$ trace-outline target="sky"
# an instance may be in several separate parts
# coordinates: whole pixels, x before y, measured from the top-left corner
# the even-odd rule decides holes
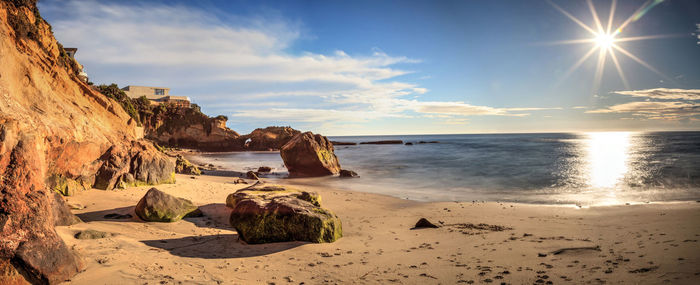
[[[229,127],[243,134],[260,127],[278,125],[330,135],[435,134],[541,132],[700,130],[700,2],[691,0],[616,1],[611,22],[612,1],[169,1],[119,1],[43,0],[38,3],[41,14],[52,25],[56,38],[66,47],[78,47],[76,57],[95,84],[162,86],[171,88],[170,95],[189,96],[207,115],[227,115]]]

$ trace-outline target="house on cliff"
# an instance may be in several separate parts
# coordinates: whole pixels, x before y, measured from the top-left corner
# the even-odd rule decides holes
[[[189,108],[191,103],[190,98],[186,96],[175,96],[169,95],[169,88],[159,87],[137,86],[130,85],[123,88],[122,89],[130,98],[135,99],[145,96],[153,105],[166,104],[175,105],[181,107]]]
[[[78,76],[83,82],[87,83],[89,80],[87,73],[84,71],[83,66],[78,63],[78,65],[80,68],[80,70]],[[64,48],[64,50],[69,57],[74,59],[75,54],[76,54],[78,49],[76,48]]]

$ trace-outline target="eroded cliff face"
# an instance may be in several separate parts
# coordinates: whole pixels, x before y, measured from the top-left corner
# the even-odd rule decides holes
[[[191,108],[184,108],[173,106],[156,106],[147,112],[141,112],[141,119],[145,129],[146,137],[162,145],[174,147],[190,148],[208,151],[226,151],[241,150],[241,145],[238,141],[239,135],[238,133],[226,127],[226,117],[222,116],[211,118],[195,109]]]
[[[52,34],[49,24],[40,17],[34,0],[2,0],[0,6],[0,235],[0,283],[57,283],[68,279],[84,268],[80,258],[67,248],[54,230],[54,226],[70,224],[75,220],[56,191],[73,191],[94,186],[98,170],[104,169],[109,159],[107,151],[115,146],[126,146],[129,161],[139,160],[137,169],[131,164],[120,170],[121,176],[111,179],[122,181],[137,173],[174,164],[147,142],[141,140],[141,132],[135,123],[117,103],[91,89],[77,78],[78,63],[67,56]]]
[[[243,148],[246,150],[258,151],[279,150],[296,135],[301,133],[300,131],[289,127],[284,127],[273,126],[269,127],[256,129],[249,134],[242,136],[241,140],[243,143]]]

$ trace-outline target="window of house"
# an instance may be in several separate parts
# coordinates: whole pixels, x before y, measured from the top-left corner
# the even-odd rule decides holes
[[[164,89],[155,89],[155,95],[164,95],[165,91]]]

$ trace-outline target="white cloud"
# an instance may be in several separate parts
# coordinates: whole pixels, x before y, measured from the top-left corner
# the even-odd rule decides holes
[[[689,102],[662,102],[644,101],[642,102],[632,102],[614,105],[606,108],[587,111],[585,113],[627,113],[649,119],[655,119],[676,120],[694,117],[700,115],[700,104]]]
[[[700,99],[700,90],[696,89],[678,89],[657,88],[653,89],[624,91],[615,91],[611,93],[645,99],[643,101],[639,101],[617,104],[603,108],[585,111],[585,113],[599,114],[608,113],[620,113],[629,114],[644,119],[667,120],[695,120],[697,116],[700,116],[700,103],[695,102]],[[622,118],[628,120],[631,118]]]
[[[678,89],[658,88],[653,89],[640,90],[624,91],[615,91],[612,93],[623,95],[648,98],[659,99],[684,100],[700,100],[700,89]]]
[[[402,82],[398,77],[412,72],[396,68],[396,64],[413,64],[421,61],[402,56],[391,56],[376,47],[367,55],[351,55],[339,49],[330,54],[291,51],[290,47],[303,36],[301,25],[274,15],[244,16],[222,15],[215,10],[150,2],[146,3],[68,0],[68,1],[40,1],[41,13],[54,16],[51,21],[58,40],[69,46],[77,46],[80,50],[77,57],[90,71],[94,66],[106,84],[115,81],[121,85],[161,85],[199,90],[187,95],[203,105],[204,109],[213,108],[233,117],[243,117],[285,122],[365,122],[378,118],[420,116],[443,116],[453,123],[467,122],[457,117],[489,115],[494,116],[526,116],[529,111],[550,110],[546,108],[501,108],[473,105],[463,102],[445,102],[410,100],[402,98],[424,96],[429,90],[414,83]]]

